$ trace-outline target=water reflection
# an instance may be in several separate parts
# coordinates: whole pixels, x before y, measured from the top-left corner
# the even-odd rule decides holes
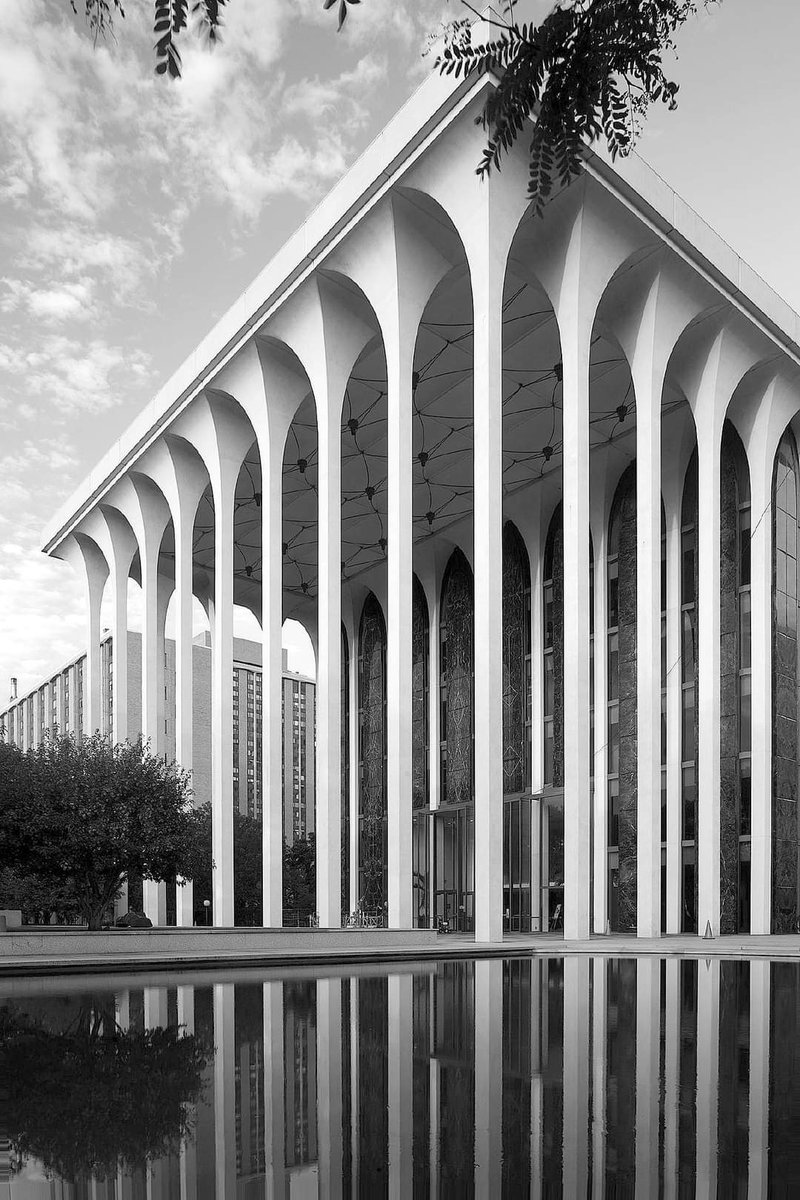
[[[0,1071],[13,1081],[21,1075],[19,1027],[40,1030],[28,1063],[31,1085],[39,1089],[39,1107],[7,1101],[25,1094],[14,1082],[0,1098],[0,1178],[11,1200],[46,1196],[166,1200],[214,1197],[457,1196],[800,1195],[800,964],[642,958],[626,960],[572,957],[445,962],[400,970],[285,979],[242,973],[233,978],[181,976],[177,986],[135,985],[100,995],[43,985],[37,996],[0,998]],[[66,1111],[86,1086],[60,1035],[81,1025],[101,1039],[116,1029],[119,1045],[152,1046],[154,1030],[183,1058],[147,1062],[145,1075],[94,1067],[106,1081],[104,1135],[111,1152],[99,1156],[91,1117],[70,1126],[71,1154],[54,1156]],[[168,1107],[173,1120],[154,1124],[150,1105]],[[53,1050],[49,1070],[42,1068],[43,1047]],[[136,1088],[149,1095],[148,1104],[137,1103]]]

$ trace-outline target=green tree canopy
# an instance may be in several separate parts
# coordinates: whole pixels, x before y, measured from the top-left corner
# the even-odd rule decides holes
[[[478,121],[487,134],[487,143],[476,173],[483,177],[496,168],[525,129],[528,118],[535,117],[529,147],[529,195],[536,211],[540,213],[556,182],[566,185],[579,172],[586,144],[605,137],[613,157],[630,153],[651,103],[660,102],[676,107],[678,85],[667,77],[662,63],[666,54],[674,51],[675,32],[703,5],[719,0],[559,0],[540,23],[517,21],[518,0],[497,0],[493,14],[483,17],[494,33],[489,41],[475,41],[476,18],[483,15],[469,0],[460,0],[470,14],[453,20],[441,31],[443,47],[434,64],[443,73],[462,77],[474,71],[493,71],[499,78],[498,88],[490,92]],[[212,44],[219,40],[225,0],[153,0],[156,73],[178,79],[182,71],[178,43],[189,29],[191,17],[198,32]],[[124,16],[121,0],[82,0],[88,25],[96,37],[110,29],[116,16]],[[322,0],[324,9],[336,9],[340,30],[352,6],[363,0]],[[69,0],[76,13],[78,0]]]
[[[126,1168],[179,1151],[181,1141],[191,1133],[191,1114],[202,1093],[203,1074],[212,1050],[201,1037],[170,1028],[121,1030],[114,1018],[113,1005],[85,1001],[75,1021],[65,1030],[53,1029],[44,1022],[34,1020],[10,1006],[0,1008],[0,1067],[5,1081],[6,1131],[16,1158],[37,1158],[48,1171],[68,1181],[91,1177],[102,1179],[115,1176],[119,1167]]]
[[[29,876],[69,891],[90,928],[99,928],[105,911],[129,875],[165,882],[177,875],[191,878],[198,863],[198,821],[191,807],[189,775],[152,753],[141,741],[114,745],[98,733],[79,742],[71,736],[47,736],[40,746],[16,757],[0,754],[0,771],[12,780],[11,801],[0,808],[0,844],[5,850],[3,865],[19,875]]]

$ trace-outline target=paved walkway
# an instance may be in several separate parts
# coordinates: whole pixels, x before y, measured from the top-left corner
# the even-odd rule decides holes
[[[425,945],[381,946],[359,945],[356,937],[351,945],[343,945],[339,934],[335,944],[323,945],[317,937],[313,946],[300,935],[291,944],[272,950],[247,945],[246,930],[235,931],[235,948],[226,949],[224,937],[216,936],[206,947],[181,948],[182,930],[170,930],[170,938],[159,937],[160,946],[150,951],[126,949],[123,939],[118,946],[101,954],[52,955],[45,953],[26,955],[0,952],[0,979],[9,980],[15,977],[113,974],[134,971],[208,971],[222,967],[296,970],[302,968],[348,964],[355,967],[378,963],[390,967],[395,964],[448,959],[538,955],[545,957],[585,955],[629,958],[644,955],[671,957],[800,960],[800,935],[762,936],[739,935],[707,939],[685,935],[670,935],[655,939],[642,939],[621,935],[596,936],[587,940],[567,941],[559,934],[506,934],[501,942],[483,944],[467,934],[442,935]]]

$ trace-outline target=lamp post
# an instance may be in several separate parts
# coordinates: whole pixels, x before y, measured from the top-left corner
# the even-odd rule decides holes
[[[206,922],[205,921],[207,927],[210,923],[210,907],[211,903],[209,899],[204,899],[203,904],[205,910]]]

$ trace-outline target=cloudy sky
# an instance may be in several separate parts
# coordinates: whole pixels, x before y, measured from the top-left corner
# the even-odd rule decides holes
[[[223,47],[210,54],[194,43],[184,48],[184,79],[175,85],[153,77],[151,0],[129,0],[113,41],[94,45],[68,0],[2,0],[3,26],[0,38],[0,708],[12,674],[26,691],[83,647],[82,594],[69,568],[40,554],[41,529],[105,450],[375,135],[431,67],[422,55],[428,31],[459,8],[455,0],[361,0],[338,37],[334,14],[322,12],[322,0],[230,0]],[[800,158],[797,127],[800,110],[800,6],[793,0],[726,0],[702,13],[683,33],[674,73],[682,86],[677,113],[654,112],[640,145],[642,155],[794,307],[800,309]]]

